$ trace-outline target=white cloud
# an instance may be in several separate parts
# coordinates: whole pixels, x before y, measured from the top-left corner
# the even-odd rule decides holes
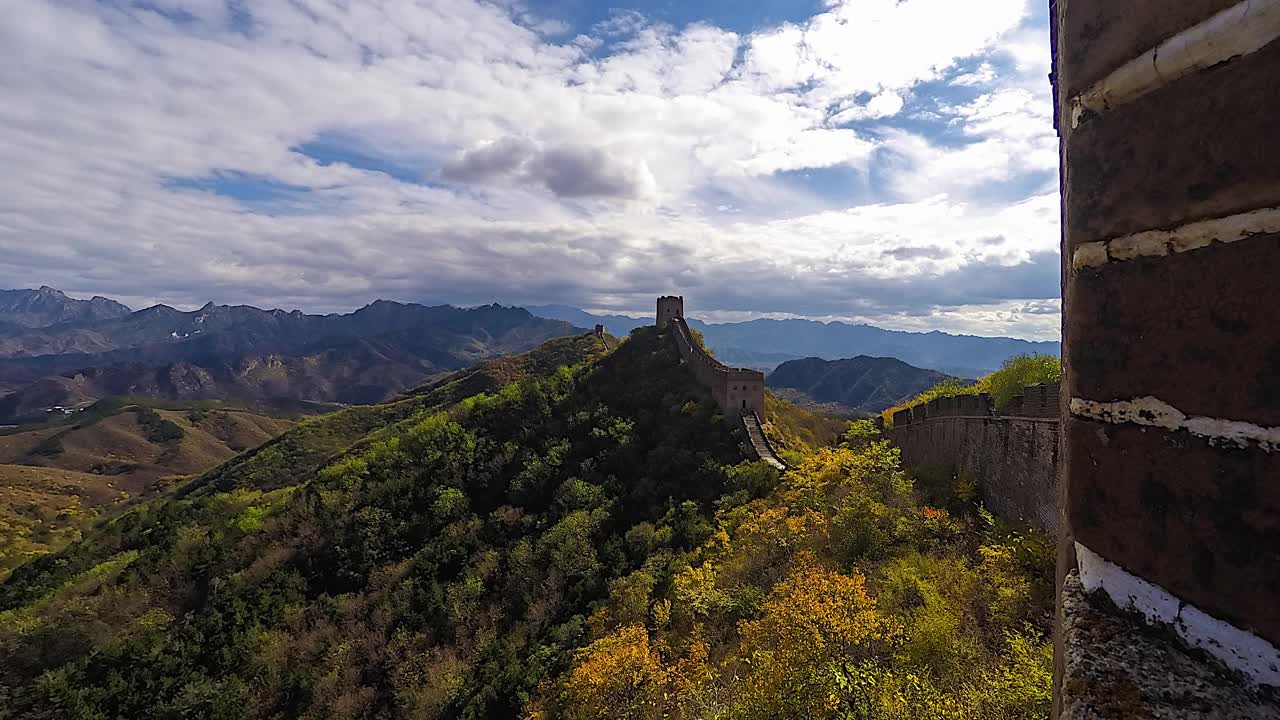
[[[957,86],[984,86],[993,82],[996,78],[996,71],[990,62],[985,62],[972,71],[958,75],[951,80],[950,83]]]
[[[831,117],[830,122],[834,125],[838,125],[863,120],[887,118],[898,114],[903,108],[905,103],[901,95],[892,91],[883,91],[869,99],[865,104],[847,103],[845,107]]]
[[[803,94],[813,103],[827,103],[849,95],[906,89],[921,81],[934,79],[957,61],[983,51],[1004,34],[1017,28],[1027,9],[1025,0],[986,0],[978,13],[973,5],[946,0],[830,0],[828,10],[802,25],[787,25],[754,37],[747,52],[744,76],[756,82],[763,90],[779,91],[807,84],[813,86]]]
[[[1046,93],[1036,81],[1048,49],[1022,22],[1023,0],[991,0],[979,9],[947,0],[835,1],[810,21],[740,35],[705,23],[677,29],[625,12],[575,38],[561,19],[536,16],[522,4],[459,0],[289,3],[168,0],[141,7],[15,0],[0,33],[0,132],[0,250],[0,286],[47,283],[69,289],[199,304],[207,297],[322,310],[341,308],[379,296],[480,302],[492,299],[620,304],[681,284],[718,311],[833,313],[856,306],[881,318],[969,300],[918,280],[990,267],[1031,267],[1056,246],[1056,203],[1044,188],[1017,185],[1021,174],[1050,172],[1057,160]],[[936,103],[935,111],[963,142],[950,142],[894,124],[923,82],[948,78],[961,60],[973,58],[982,82],[952,76],[953,86],[985,88],[980,96]],[[838,166],[860,173],[880,203],[853,197],[844,206],[779,179],[778,173]],[[210,178],[220,172],[300,187],[274,200],[246,202],[172,183],[175,178]],[[366,155],[391,157],[426,182],[407,183],[357,162],[317,161],[297,149],[320,138],[341,138]],[[1026,303],[1044,292],[1009,286],[1001,303]],[[982,199],[993,184],[1007,196],[998,202]],[[741,293],[742,277],[770,293]]]

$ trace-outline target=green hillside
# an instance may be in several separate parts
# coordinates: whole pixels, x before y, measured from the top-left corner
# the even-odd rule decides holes
[[[228,716],[302,712],[331,717],[350,702],[393,703],[429,703],[435,682],[457,683],[445,704],[487,717],[516,713],[544,673],[563,665],[582,636],[581,614],[616,575],[644,560],[659,546],[690,548],[704,539],[706,516],[727,482],[724,467],[738,462],[738,446],[700,388],[686,375],[672,344],[644,330],[603,362],[507,386],[495,395],[476,395],[454,409],[416,419],[296,485],[268,492],[244,489],[154,504],[114,521],[65,551],[22,567],[0,589],[3,684],[19,717],[107,716],[111,717]],[[360,670],[320,670],[346,657]],[[535,664],[514,675],[515,660]]]
[[[494,392],[513,383],[550,374],[560,367],[574,366],[595,360],[606,352],[606,345],[600,338],[587,334],[551,340],[524,354],[485,361],[471,368],[454,373],[439,381],[407,393],[405,399],[381,405],[357,406],[308,419],[275,439],[208,472],[182,491],[202,493],[237,489],[273,490],[305,481],[329,459],[347,450],[370,433],[418,416],[434,408],[446,407],[479,393]]]
[[[917,492],[897,467],[896,453],[857,424],[841,448],[820,448],[831,427],[792,406],[770,422],[802,464],[784,478],[763,463],[743,463],[739,438],[662,333],[643,327],[607,355],[584,346],[583,362],[553,369],[544,354],[454,377],[396,404],[312,420],[287,434],[296,454],[247,453],[195,482],[184,496],[158,499],[88,532],[82,541],[20,567],[0,589],[0,718],[810,718],[893,717],[1032,718],[1047,713],[1047,545],[990,526],[961,491],[936,486]],[[494,385],[463,398],[486,372]]]

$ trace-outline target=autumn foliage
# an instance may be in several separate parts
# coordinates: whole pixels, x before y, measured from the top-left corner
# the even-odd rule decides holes
[[[922,503],[889,444],[860,432],[843,447],[818,451],[766,496],[721,507],[712,538],[671,567],[645,569],[615,584],[592,624],[597,637],[577,654],[569,674],[530,705],[532,716],[547,718],[778,718],[847,720],[857,718],[943,718],[986,720],[1043,718],[1048,712],[1052,654],[1048,636],[1051,585],[1051,550],[1046,537],[1005,527],[966,498],[946,503],[968,509],[957,514]],[[626,625],[603,621],[626,606]],[[673,573],[667,583],[654,580],[663,570]]]

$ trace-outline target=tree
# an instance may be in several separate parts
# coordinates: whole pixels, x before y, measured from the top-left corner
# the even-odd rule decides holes
[[[775,587],[764,605],[760,619],[741,623],[739,629],[742,642],[740,654],[746,676],[741,683],[742,694],[734,716],[745,718],[836,718],[849,700],[842,692],[838,680],[845,664],[872,657],[898,640],[898,623],[879,615],[865,585],[865,579],[859,572],[847,575],[824,568],[811,557],[801,559],[797,569]]]
[[[641,625],[623,627],[615,633],[595,641],[577,654],[575,666],[565,682],[565,716],[577,720],[591,720],[597,718],[626,718],[639,720],[663,717],[668,674],[660,657],[651,647],[647,630]]]

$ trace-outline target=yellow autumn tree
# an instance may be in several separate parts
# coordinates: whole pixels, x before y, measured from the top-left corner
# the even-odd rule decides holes
[[[825,569],[810,556],[799,558],[798,568],[776,585],[763,606],[759,619],[740,623],[742,677],[733,716],[740,718],[784,718],[807,719],[836,718],[847,702],[841,689],[840,676],[846,666],[871,657],[891,646],[898,636],[897,624],[876,612],[874,599],[867,593],[864,576],[856,573],[848,575]]]
[[[783,506],[772,506],[762,501],[756,501],[736,510],[730,521],[734,525],[728,552],[722,563],[721,573],[736,581],[767,585],[782,575],[794,562],[797,555],[814,552],[828,543],[828,522],[824,514],[813,509]]]
[[[659,655],[650,645],[648,632],[643,625],[626,626],[592,643],[577,653],[574,666],[565,683],[564,716],[578,720],[593,720],[599,718],[626,718],[645,719],[662,717],[667,693],[668,673]]]

